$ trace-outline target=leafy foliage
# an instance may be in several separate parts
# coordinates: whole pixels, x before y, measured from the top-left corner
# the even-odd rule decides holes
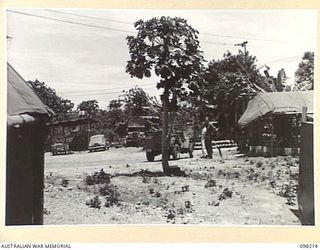
[[[77,109],[79,111],[83,111],[89,116],[90,116],[95,113],[99,110],[99,105],[97,100],[90,100],[86,101],[82,101],[78,106]]]
[[[101,201],[99,197],[100,196],[95,196],[92,200],[91,198],[89,202],[86,202],[86,205],[92,208],[96,208],[100,209],[101,207]]]
[[[67,187],[69,183],[69,180],[65,179],[62,179],[61,184],[63,187]]]
[[[222,60],[213,60],[209,62],[207,69],[203,72],[201,82],[202,80],[201,102],[207,104],[202,106],[201,113],[202,114],[210,113],[207,107],[210,106],[215,107],[215,118],[218,120],[219,126],[222,130],[228,130],[225,128],[236,128],[235,113],[239,112],[236,108],[237,104],[245,98],[244,96],[256,93],[262,91],[270,91],[270,89],[267,85],[264,78],[256,68],[256,57],[248,54],[244,55],[240,50],[239,53],[233,56],[230,52],[225,53]]]
[[[183,86],[183,83],[187,83],[190,89],[197,89],[195,78],[202,67],[203,56],[200,47],[197,35],[197,31],[187,24],[186,20],[177,17],[173,18],[168,17],[154,18],[147,21],[140,20],[134,24],[139,33],[136,37],[130,36],[127,37],[131,59],[127,65],[126,71],[136,78],[151,77],[152,70],[156,76],[160,77],[160,81],[156,84],[158,88],[168,87],[172,99],[170,105],[175,106],[177,102],[176,98],[180,97],[186,94],[186,90]]]
[[[51,108],[54,112],[55,113],[54,118],[57,119],[64,119],[67,114],[73,110],[74,104],[70,100],[66,99],[63,98],[58,95],[57,94],[55,90],[44,83],[36,79],[35,81],[28,81],[28,83],[35,91],[44,104]]]
[[[300,61],[299,66],[295,73],[296,80],[297,84],[299,84],[303,82],[305,82],[307,86],[305,87],[309,90],[313,90],[314,88],[314,52],[305,52],[301,62]]]
[[[229,52],[223,55],[225,57],[221,60],[214,60],[210,62],[204,75],[205,79],[205,86],[207,90],[204,96],[206,98],[213,97],[211,104],[218,104],[224,100],[231,101],[231,99],[236,100],[240,98],[240,94],[252,93],[263,90],[268,91],[269,87],[265,83],[264,78],[256,69],[255,60],[257,59],[253,56],[247,54],[246,59],[244,63],[244,56],[241,52],[237,55],[233,55]]]
[[[146,92],[141,88],[137,87],[133,88],[132,88],[124,93],[123,101],[124,105],[124,111],[125,113],[127,118],[132,118],[144,115],[150,115],[153,113],[152,104],[152,97],[148,96]]]
[[[113,185],[105,185],[101,190],[100,188],[100,193],[103,192],[103,194],[105,197],[105,202],[104,206],[106,207],[110,207],[116,205],[120,205],[120,194],[117,187]]]
[[[86,176],[85,181],[85,182],[87,185],[104,184],[109,184],[110,182],[110,178],[111,176],[109,174],[105,173],[103,169],[101,169],[100,172],[95,172],[93,173],[95,174]]]
[[[180,79],[189,79],[196,69],[200,70],[201,62],[203,58],[199,50],[198,32],[188,25],[185,19],[179,18],[162,17],[160,18],[153,18],[147,21],[139,20],[134,24],[138,32],[137,37],[129,36],[127,38],[131,59],[128,63],[127,68],[127,72],[134,76],[139,78],[150,77],[153,68],[156,75],[163,79],[173,79],[176,81],[171,81],[172,87],[181,87],[181,83]],[[166,82],[161,80],[157,87],[163,87]]]
[[[229,190],[228,188],[224,188],[223,192],[220,194],[218,199],[221,201],[222,200],[224,200],[228,198],[232,198],[233,191]]]

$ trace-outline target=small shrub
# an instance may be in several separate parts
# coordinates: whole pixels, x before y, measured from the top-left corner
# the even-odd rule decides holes
[[[109,174],[105,173],[103,169],[101,169],[100,172],[95,172],[93,173],[95,174],[86,176],[85,182],[87,185],[104,184],[109,184],[110,182],[111,176]]]
[[[190,207],[191,209],[191,202],[189,201],[185,201],[185,208],[189,209]]]
[[[161,197],[161,193],[157,192],[155,192],[154,196],[157,198]]]
[[[218,176],[224,176],[225,177],[227,175],[225,171],[224,173],[224,171],[220,169],[218,172]]]
[[[179,215],[183,215],[185,212],[186,211],[182,208],[178,208],[177,211],[178,216]]]
[[[151,177],[147,176],[142,176],[142,183],[150,183],[151,179]]]
[[[171,223],[169,222],[174,223],[175,221],[174,222],[176,215],[175,216],[176,212],[173,210],[169,210],[169,211],[166,217],[167,217],[167,223]]]
[[[225,188],[222,193],[222,194],[219,195],[219,200],[224,200],[228,198],[232,198],[232,194],[233,192],[227,188]]]
[[[255,180],[256,181],[259,175],[257,174],[259,173],[251,173],[248,177],[249,180]]]
[[[268,177],[264,175],[261,176],[261,181],[263,182],[268,179]]]
[[[46,208],[43,208],[43,214],[48,215],[50,215],[50,211]]]
[[[209,179],[205,185],[205,188],[215,187],[216,185],[216,181],[212,179],[210,179],[210,181]]]
[[[120,203],[120,194],[117,190],[117,187],[115,186],[109,186],[109,187],[106,192],[107,193],[105,198],[105,202],[104,206],[106,207],[110,207],[115,205],[119,205]]]
[[[281,191],[280,189],[279,195],[287,199],[287,204],[292,205],[296,204],[295,203],[297,190],[297,186],[290,182],[289,184],[285,184],[283,185]]]
[[[186,185],[181,187],[182,188],[182,192],[188,192],[189,190],[189,185]]]
[[[108,195],[110,187],[108,186],[110,185],[105,184],[107,185],[100,186],[99,189],[99,193],[101,196],[105,196]]]
[[[269,185],[273,188],[275,188],[277,185],[275,181],[273,180],[272,179],[269,183]]]
[[[258,161],[256,165],[257,167],[258,168],[259,168],[264,164],[260,161],[259,162]]]
[[[95,196],[92,200],[91,198],[90,201],[86,203],[86,205],[92,208],[96,208],[100,209],[101,207],[101,202],[99,198],[99,196]]]
[[[240,177],[240,173],[238,172],[234,172],[233,175],[235,178],[239,178]]]
[[[67,187],[69,183],[69,180],[65,179],[62,179],[61,184],[63,187]]]
[[[212,201],[214,202],[208,202],[208,205],[211,206],[218,206],[221,204],[217,201]]]

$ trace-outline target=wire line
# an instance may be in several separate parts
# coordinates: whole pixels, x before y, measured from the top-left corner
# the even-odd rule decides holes
[[[66,15],[70,15],[79,17],[92,18],[90,19],[104,20],[117,23],[128,24],[132,25],[135,22],[128,22],[110,19],[107,18],[97,17],[86,15],[79,14],[69,13],[62,11],[53,10],[45,9],[45,10],[50,12],[62,14]],[[213,36],[220,37],[231,38],[244,39],[260,41],[274,42],[287,43],[296,43],[293,41],[283,41],[279,40],[263,39],[237,36],[229,35],[224,35],[212,33],[202,33],[200,34]],[[220,45],[230,45],[232,44],[224,43]],[[209,42],[204,42],[207,43],[211,43]],[[217,43],[215,44],[219,44],[221,43]]]
[[[90,16],[86,15],[70,13],[65,12],[61,11],[45,9],[46,11],[56,13],[67,15],[70,15],[79,17],[92,18],[90,19],[104,20],[117,23],[128,24],[132,25],[134,23],[129,22],[119,21],[105,18],[99,17]]]
[[[85,26],[90,27],[103,29],[116,31],[128,33],[133,33],[135,34],[136,32],[125,30],[103,26],[94,25],[81,23],[73,21],[71,21],[55,18],[47,17],[39,15],[32,14],[18,11],[8,10],[7,11],[9,12],[24,15],[29,16],[36,17],[49,20],[55,21],[72,24],[77,25]]]
[[[29,16],[41,18],[49,20],[67,23],[71,24],[84,26],[103,29],[116,31],[128,33],[136,34],[136,32],[132,31],[104,26],[103,26],[81,23],[74,21],[65,20],[57,18],[53,18],[24,12],[9,10],[7,10],[8,12]],[[211,33],[200,33],[204,35],[209,35],[219,37],[232,38],[243,39],[261,41],[271,42],[290,43],[298,43],[300,42],[290,41],[271,40],[265,39],[253,38],[237,36],[227,35],[223,35]],[[50,12],[76,16],[89,18],[93,19],[97,19],[115,22],[117,23],[130,24],[132,25],[134,23],[113,20],[111,19],[96,17],[85,15],[76,14],[59,11],[45,9],[45,10]],[[224,43],[205,41],[199,40],[203,43],[220,45],[229,46],[234,46],[234,44],[230,43]],[[254,46],[256,45],[252,45],[250,46]]]
[[[125,91],[133,87],[126,87],[121,90],[117,91],[106,92],[102,92],[100,91],[96,93],[83,93],[69,94],[65,94],[63,95],[73,97],[80,96],[97,95],[105,95],[121,93],[123,92],[123,89]],[[154,89],[156,90],[157,89],[155,85],[154,87],[151,87],[143,88],[143,90]],[[61,94],[65,93],[61,91],[62,92],[58,92]]]
[[[248,37],[235,36],[231,35],[223,35],[211,33],[202,33],[200,34],[214,36],[219,37],[232,38],[241,39],[252,40],[259,41],[272,42],[289,43],[296,43],[298,42],[292,41],[284,41],[278,40],[264,39]]]
[[[150,84],[143,84],[137,85],[130,87],[132,86],[127,86],[111,88],[104,88],[102,89],[100,88],[97,90],[98,89],[86,90],[86,92],[101,92],[111,90],[115,90],[119,89],[121,91],[124,89],[129,88],[133,88],[137,87],[139,88],[145,86],[149,86],[153,85],[156,86],[156,84],[152,83],[148,83]],[[72,91],[62,91],[61,93],[69,94],[76,93],[81,93],[84,91],[82,90],[74,90],[76,91],[70,90]]]
[[[297,56],[285,58],[274,60],[259,64],[259,65],[270,64],[277,62],[287,61],[288,60],[292,59],[296,60],[297,59],[302,58],[302,55],[297,55]]]

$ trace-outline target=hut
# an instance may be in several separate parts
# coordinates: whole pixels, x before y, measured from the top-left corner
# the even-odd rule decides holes
[[[301,120],[301,116],[303,108],[307,108],[307,115],[311,121],[313,118],[313,91],[298,91],[296,92],[275,92],[259,93],[251,100],[249,102],[245,111],[239,120],[238,123],[242,130],[247,141],[247,145],[251,153],[264,154],[264,155],[291,154],[295,154],[299,152]]]
[[[6,217],[5,221],[6,225],[31,225],[42,224],[43,220],[43,198],[44,154],[44,142],[47,135],[46,123],[53,112],[44,104],[27,83],[9,63],[7,65],[7,136],[6,159]]]
[[[46,151],[51,151],[51,146],[55,143],[65,143],[69,145],[71,150],[78,151],[87,150],[90,136],[94,135],[98,130],[99,125],[97,121],[90,117],[83,117],[75,115],[75,117],[63,120],[57,121],[52,121],[47,124],[50,130],[45,146]]]

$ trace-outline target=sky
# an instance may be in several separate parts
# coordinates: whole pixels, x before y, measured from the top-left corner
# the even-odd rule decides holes
[[[270,73],[275,76],[281,68],[285,70],[290,82],[294,82],[294,73],[305,51],[316,51],[317,39],[317,11],[313,10],[218,10],[126,10],[58,9],[7,9],[7,35],[12,39],[7,39],[7,55],[8,61],[20,74],[26,80],[33,80],[38,79],[56,90],[59,95],[69,99],[77,105],[82,101],[96,99],[99,103],[100,108],[106,109],[110,101],[118,98],[122,91],[137,86],[142,87],[150,96],[157,96],[162,92],[156,89],[158,79],[154,76],[144,79],[133,78],[124,70],[129,58],[129,51],[126,42],[126,36],[136,34],[133,23],[140,19],[147,20],[153,17],[167,16],[184,18],[194,28],[199,31],[200,46],[206,60],[221,59],[226,52],[237,53],[241,47],[235,45],[248,40],[247,50],[257,58],[257,66],[260,67],[266,64],[270,69]],[[10,11],[21,12],[19,14]]]

